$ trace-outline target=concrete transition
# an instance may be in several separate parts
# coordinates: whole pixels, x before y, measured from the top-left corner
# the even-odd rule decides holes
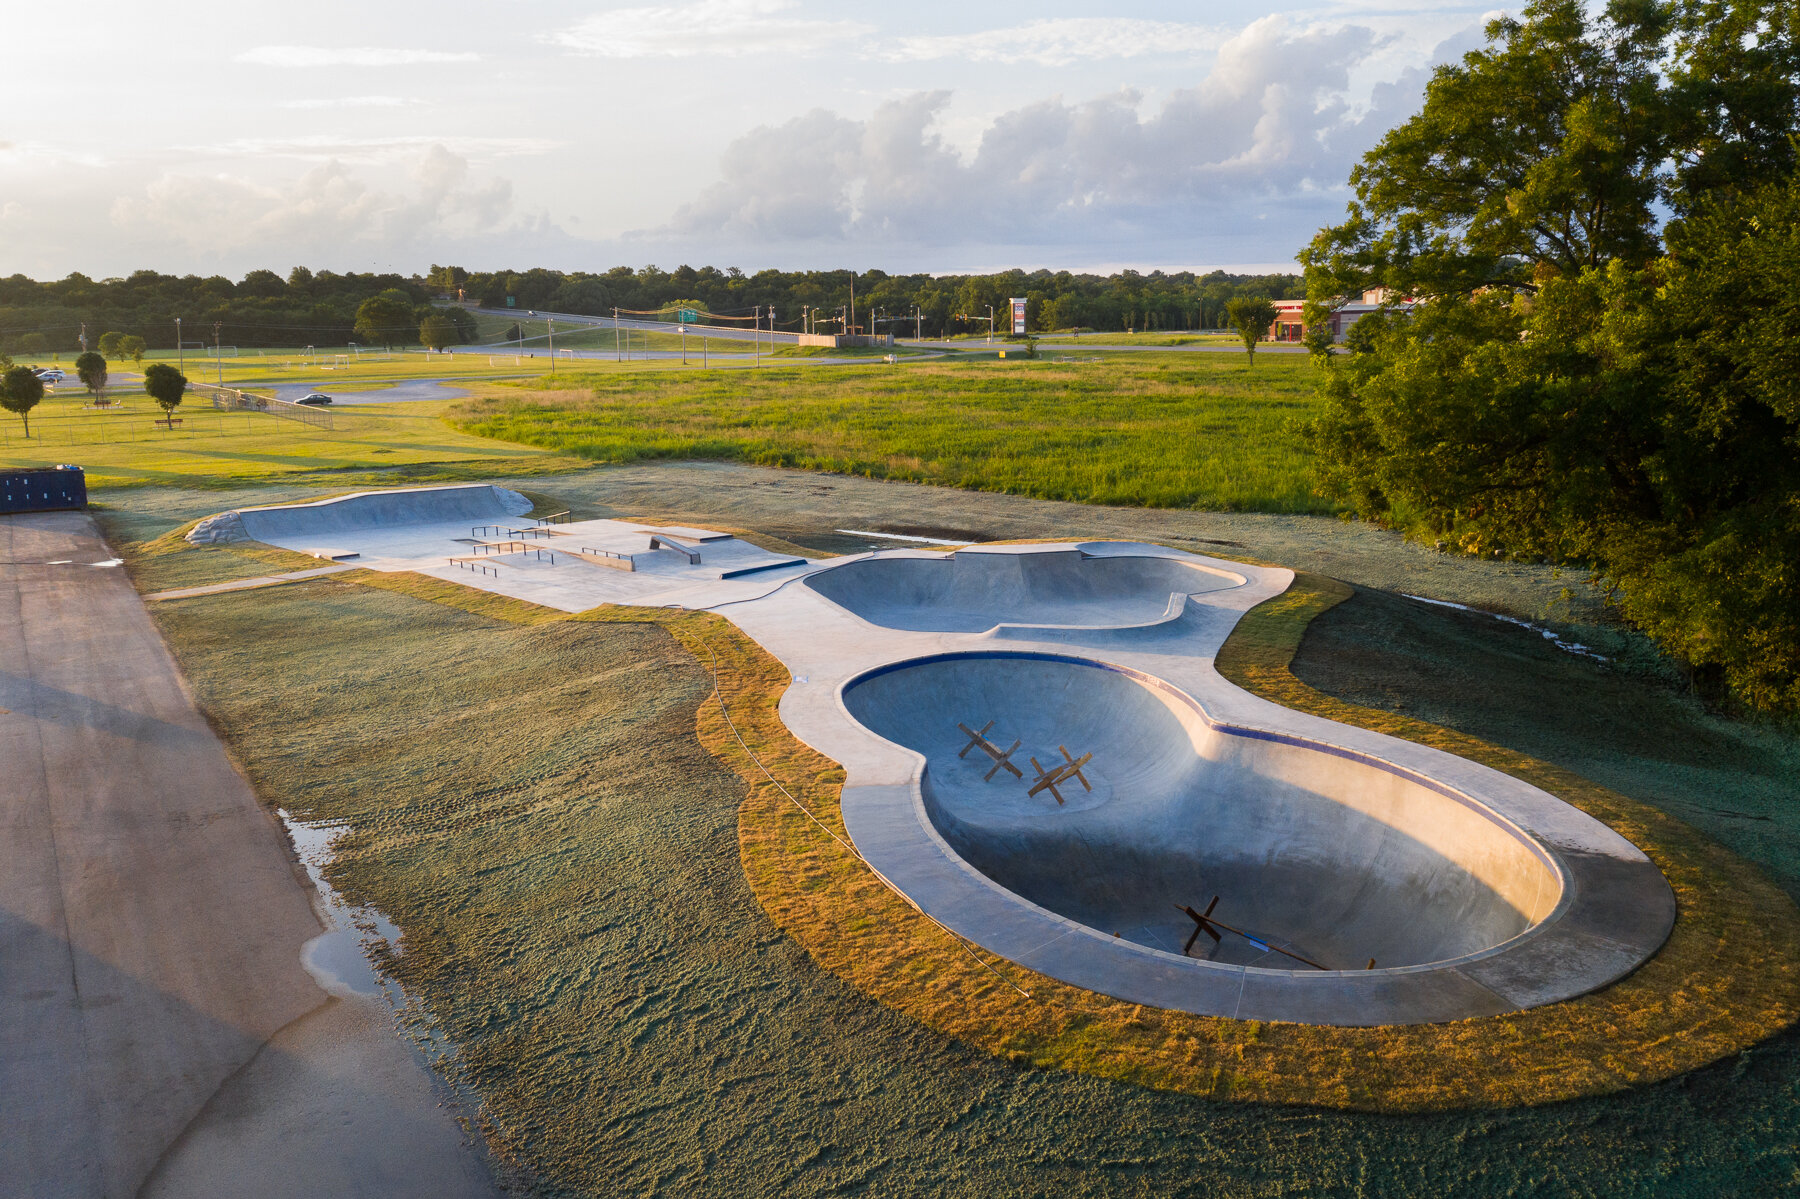
[[[489,484],[469,484],[440,487],[362,492],[309,503],[249,508],[229,511],[201,520],[186,538],[194,544],[221,544],[251,540],[280,544],[296,538],[311,540],[337,532],[391,526],[450,521],[516,517],[532,511],[533,503],[516,491]]]
[[[1522,781],[1442,752],[1282,708],[1225,682],[1212,660],[1242,614],[1290,585],[1291,572],[1211,559],[1151,545],[1111,542],[870,553],[826,562],[784,558],[718,533],[607,521],[560,525],[528,544],[563,553],[551,566],[505,541],[507,570],[477,573],[439,562],[462,538],[432,505],[465,503],[438,490],[361,507],[373,520],[295,532],[300,517],[259,510],[259,537],[296,549],[325,532],[378,569],[413,569],[570,611],[610,602],[719,610],[786,664],[794,677],[779,710],[794,735],[846,767],[843,816],[859,853],[933,917],[982,947],[1042,974],[1130,1001],[1204,1014],[1347,1025],[1442,1021],[1511,1011],[1579,996],[1631,972],[1663,943],[1674,921],[1673,895],[1652,862],[1610,828]]]
[[[1157,623],[1178,617],[1188,595],[1242,585],[1244,576],[1210,566],[1158,557],[1118,557],[1084,559],[1076,555],[961,553],[934,559],[868,559],[808,577],[806,585],[865,620],[890,629],[947,632],[981,632],[1001,626],[1107,628]]]

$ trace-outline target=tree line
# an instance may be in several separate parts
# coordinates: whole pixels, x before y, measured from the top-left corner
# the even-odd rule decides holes
[[[1597,11],[1578,0],[1537,0],[1487,26],[1487,45],[1435,73],[1420,114],[1388,133],[1350,177],[1356,197],[1343,224],[1322,231],[1304,252],[1309,320],[1370,287],[1420,303],[1364,318],[1351,328],[1348,355],[1315,346],[1326,369],[1324,414],[1311,427],[1325,489],[1366,517],[1475,554],[1586,565],[1623,615],[1684,664],[1702,689],[1769,711],[1800,712],[1800,240],[1800,9],[1756,0],[1618,1]]]
[[[175,348],[178,317],[183,342],[247,347],[325,346],[367,341],[356,332],[359,308],[385,292],[397,292],[414,311],[428,304],[433,294],[419,279],[392,274],[343,274],[297,266],[284,277],[270,270],[253,270],[236,282],[222,276],[176,276],[141,270],[123,279],[94,280],[77,273],[55,282],[38,282],[19,274],[0,280],[0,351],[21,358],[39,354],[79,352],[84,325],[90,349],[108,332],[142,339],[150,351]],[[416,341],[419,321],[413,319],[411,341]]]
[[[470,272],[458,267],[433,265],[424,282],[442,295],[459,292],[484,306],[601,315],[614,311],[656,312],[693,299],[715,314],[748,317],[773,308],[778,327],[792,332],[814,317],[820,331],[841,331],[837,320],[854,293],[859,330],[904,335],[945,336],[986,330],[991,311],[996,332],[1009,331],[1009,300],[1026,297],[1028,329],[1033,332],[1078,329],[1102,331],[1224,329],[1226,305],[1235,298],[1287,299],[1303,297],[1305,284],[1298,274],[1244,275],[1216,271],[1207,274],[1123,271],[1110,275],[1018,270],[982,275],[892,275],[880,270],[761,271],[748,275],[738,269],[618,267],[601,274],[547,270]]]
[[[1300,275],[1122,271],[1111,275],[1011,271],[985,275],[890,275],[882,271],[761,271],[749,276],[738,269],[620,267],[601,273],[549,270],[479,272],[434,265],[424,276],[316,271],[297,266],[285,275],[254,269],[237,282],[223,276],[176,276],[141,270],[124,279],[95,280],[79,273],[48,283],[17,275],[0,280],[0,351],[20,356],[80,351],[84,327],[89,349],[106,333],[142,338],[148,350],[174,349],[177,333],[188,344],[269,347],[388,342],[447,345],[476,341],[473,326],[444,311],[453,328],[424,328],[433,301],[461,296],[489,306],[606,316],[614,310],[657,312],[677,303],[698,303],[714,314],[747,318],[773,309],[780,329],[835,331],[854,293],[857,329],[936,336],[985,331],[990,310],[998,332],[1007,332],[1011,297],[1027,297],[1029,328],[1034,332],[1074,329],[1108,331],[1224,328],[1231,300],[1299,298],[1305,291]],[[403,319],[396,314],[400,304],[412,311]]]

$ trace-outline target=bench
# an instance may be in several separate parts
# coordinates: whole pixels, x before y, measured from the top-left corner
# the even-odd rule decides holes
[[[183,423],[183,418],[173,417],[167,418],[158,418],[153,421],[153,425],[159,425],[172,430],[174,426],[179,425]]]

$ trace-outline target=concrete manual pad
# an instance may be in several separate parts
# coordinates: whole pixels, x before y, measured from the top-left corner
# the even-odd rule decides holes
[[[373,569],[410,569],[569,611],[609,602],[713,610],[729,618],[792,671],[779,713],[797,738],[845,766],[844,820],[860,854],[934,918],[973,942],[1035,971],[1120,998],[1203,1014],[1346,1025],[1447,1021],[1573,998],[1626,975],[1664,942],[1676,916],[1672,892],[1648,859],[1615,831],[1523,781],[1440,751],[1283,708],[1232,686],[1214,669],[1214,656],[1244,612],[1288,588],[1293,574],[1135,542],[1091,542],[875,552],[823,562],[779,558],[722,534],[603,520],[556,526],[547,542],[630,556],[635,571],[514,560],[489,575],[431,563],[463,529],[430,516],[429,495],[385,504],[416,523],[337,530],[335,543],[360,548]],[[990,719],[992,740],[1024,773],[987,778],[987,753],[957,754]],[[1087,755],[1088,786],[1063,778],[1064,803],[1028,789],[1059,764]],[[1214,932],[1182,950],[1196,926],[1183,908],[1205,909],[1217,894]],[[655,536],[689,538],[680,552],[640,553]]]
[[[177,1193],[284,1194],[331,1156],[358,1162],[392,1183],[381,1194],[492,1194],[483,1164],[468,1149],[390,1021],[339,1009],[302,967],[301,948],[321,931],[308,883],[297,874],[281,829],[259,803],[194,705],[144,606],[84,512],[0,517],[0,882],[0,1095],[4,1095],[5,1133],[0,1138],[0,1192],[36,1197],[137,1195],[161,1164],[178,1158],[216,1184]],[[258,1151],[234,1154],[229,1177],[210,1169],[224,1159],[187,1152],[201,1133],[209,1144],[255,1141]],[[369,1117],[346,1154],[341,1120],[353,1110]],[[306,1117],[278,1129],[266,1123],[278,1112]]]

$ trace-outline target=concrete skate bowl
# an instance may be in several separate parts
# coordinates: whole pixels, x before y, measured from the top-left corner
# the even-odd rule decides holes
[[[516,491],[490,484],[467,484],[438,487],[408,488],[363,492],[311,502],[233,510],[202,520],[186,538],[192,543],[211,543],[256,540],[274,544],[364,530],[455,522],[514,521],[532,510],[532,502]]]
[[[866,558],[808,576],[804,585],[870,623],[901,631],[984,632],[1000,626],[1075,628],[1116,628],[1155,624],[1178,617],[1187,596],[1243,585],[1242,576],[1192,563],[1150,555],[1092,555],[1077,549],[1039,552],[959,552],[941,556]]]
[[[935,892],[932,913],[975,942],[1043,973],[1121,998],[1204,1013],[1337,1024],[1426,1022],[1507,1011],[1582,994],[1630,971],[1666,938],[1674,910],[1661,876],[1639,878],[1656,916],[1641,929],[1627,916],[1608,953],[1570,964],[1568,952],[1519,953],[1575,909],[1576,877],[1560,857],[1484,804],[1423,776],[1333,746],[1214,725],[1187,695],[1150,676],[1085,659],[1054,655],[967,653],[916,659],[871,671],[844,684],[842,705],[861,726],[923,758],[912,796],[932,838],[964,865],[965,893]],[[1066,761],[1093,754],[1078,778],[1030,796],[1037,774]],[[1496,988],[1471,982],[1475,967],[1511,955],[1509,984]],[[1015,779],[980,746],[958,756],[989,719],[988,741],[1024,769]],[[1205,913],[1214,896],[1215,943],[1183,908]],[[1579,924],[1606,917],[1590,903]]]

